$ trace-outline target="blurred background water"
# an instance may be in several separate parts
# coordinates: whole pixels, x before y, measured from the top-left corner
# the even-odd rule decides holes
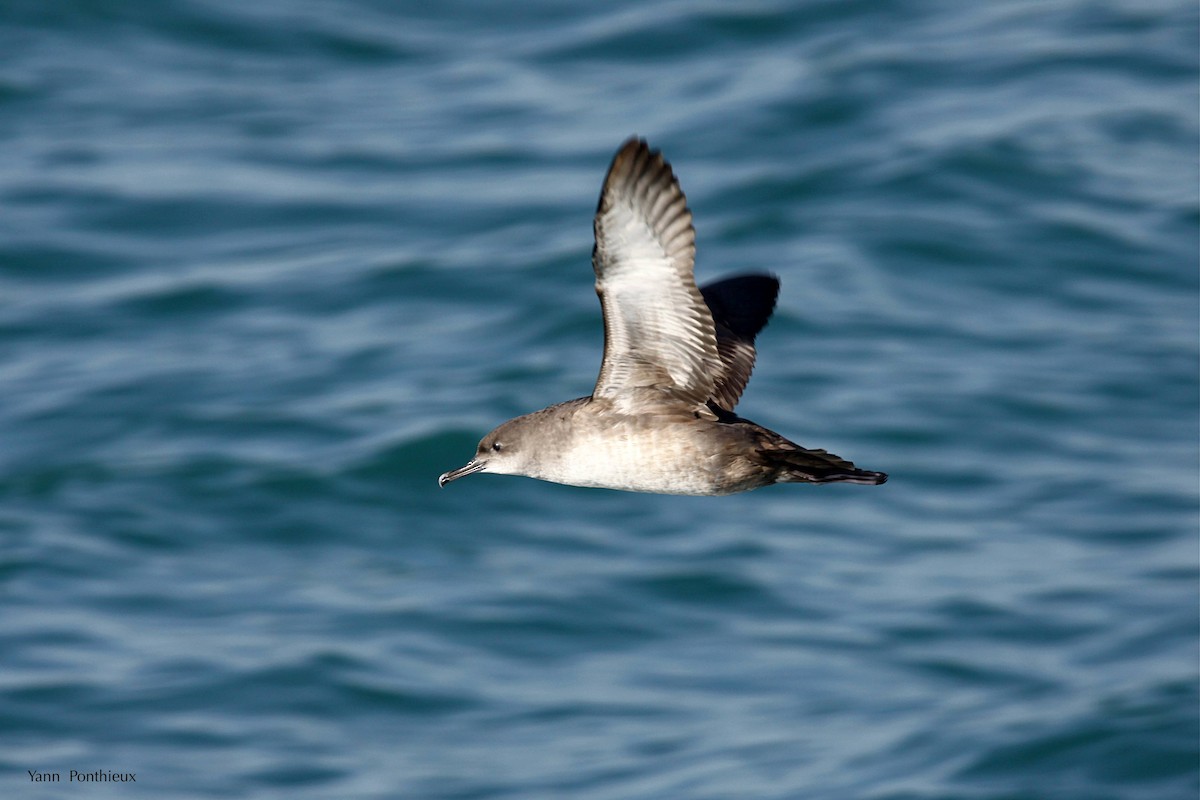
[[[18,0],[0,6],[0,674],[0,789],[6,797],[577,798],[1194,799],[1200,789],[1200,617],[1198,521],[1198,11],[1194,1],[1116,0],[495,3]],[[593,203],[612,152],[636,131],[673,161],[697,218],[700,280],[747,269],[777,272],[784,290],[740,412],[799,441],[892,474],[883,488],[784,486],[717,500],[627,494],[484,475],[438,490],[436,475],[465,461],[481,434],[506,418],[591,391],[603,337],[589,262]],[[66,786],[69,770],[136,772],[137,785]],[[31,782],[27,770],[62,773],[59,787]]]

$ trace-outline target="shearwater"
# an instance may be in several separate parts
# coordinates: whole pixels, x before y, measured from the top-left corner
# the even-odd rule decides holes
[[[481,439],[474,457],[464,466],[440,475],[439,486],[471,474],[485,472],[525,476],[575,486],[682,495],[726,495],[778,483],[885,483],[886,473],[858,469],[850,462],[825,451],[805,449],[778,434],[732,413],[752,373],[756,355],[754,341],[774,309],[780,282],[772,275],[739,275],[698,288],[694,279],[695,234],[687,201],[669,164],[642,139],[632,138],[617,151],[606,176],[594,221],[593,267],[604,319],[605,347],[599,375],[592,394],[507,421]]]

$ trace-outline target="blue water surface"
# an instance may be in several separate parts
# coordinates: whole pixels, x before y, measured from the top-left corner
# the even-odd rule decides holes
[[[17,2],[0,5],[0,790],[10,798],[469,798],[921,800],[1194,800],[1200,790],[1200,123],[1200,10],[1185,0],[936,0],[552,3],[168,0]],[[589,263],[595,197],[612,152],[633,132],[647,137],[673,161],[696,217],[700,281],[737,271],[774,271],[784,287],[740,413],[800,441],[892,475],[886,486],[780,486],[723,499],[635,495],[484,475],[438,490],[437,475],[466,461],[480,436],[504,419],[591,391],[604,338]],[[72,782],[70,772],[136,773],[136,781]]]

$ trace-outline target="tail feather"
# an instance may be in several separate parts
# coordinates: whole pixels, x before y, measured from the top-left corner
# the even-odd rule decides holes
[[[765,460],[777,468],[776,482],[783,483],[791,482],[824,483],[842,482],[855,484],[876,485],[885,483],[888,479],[887,473],[858,469],[853,463],[822,450],[812,450],[797,448],[759,450]]]

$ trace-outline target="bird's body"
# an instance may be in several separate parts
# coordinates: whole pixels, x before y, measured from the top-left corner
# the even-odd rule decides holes
[[[855,470],[852,464],[822,451],[806,450],[764,427],[731,414],[712,419],[666,413],[653,415],[619,413],[603,401],[586,396],[519,417],[497,430],[497,441],[519,442],[517,428],[535,428],[543,445],[538,458],[529,460],[520,474],[556,483],[639,492],[690,495],[726,495],[781,482],[817,482],[850,481],[878,484],[877,473]]]
[[[808,450],[732,412],[755,365],[754,340],[773,310],[779,286],[774,276],[748,275],[729,278],[698,289],[693,279],[694,231],[686,201],[668,164],[642,140],[630,139],[616,155],[607,175],[596,216],[593,260],[605,323],[605,354],[593,395],[562,403],[508,421],[483,438],[471,463],[440,476],[440,486],[475,471],[515,474],[571,485],[668,494],[724,495],[785,482],[880,484],[887,475],[858,469],[851,463],[821,450]]]

